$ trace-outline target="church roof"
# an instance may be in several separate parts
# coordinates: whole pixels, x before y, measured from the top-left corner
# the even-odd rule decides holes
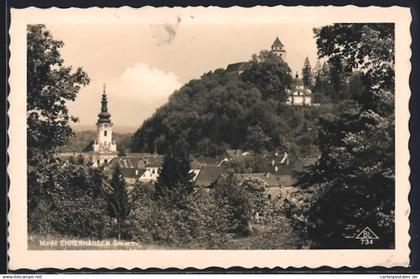
[[[296,86],[299,85],[303,85],[303,80],[299,78],[294,78],[291,80],[291,84]]]
[[[98,123],[111,123],[110,116],[111,118],[111,114],[108,112],[107,101],[107,96],[105,90],[105,86],[104,86],[101,103],[101,111],[98,115]]]

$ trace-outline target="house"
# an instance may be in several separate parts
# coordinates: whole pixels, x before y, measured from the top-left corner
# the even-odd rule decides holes
[[[145,171],[145,169],[130,168],[121,168],[121,172],[123,176],[125,181],[130,185],[134,185],[135,183],[140,181],[140,179],[144,173]]]
[[[105,167],[109,170],[110,174],[116,166],[119,165],[122,172],[124,178],[128,184],[133,184],[138,182],[143,183],[147,183],[156,182],[159,176],[159,171],[162,166],[164,157],[160,155],[145,153],[130,153],[126,155],[128,156],[123,156],[112,159],[110,163]],[[207,162],[194,159],[190,164],[191,170],[194,174],[192,180],[195,181],[199,175],[202,169],[206,166]],[[210,164],[210,166],[214,166],[218,161],[211,161],[215,164]]]

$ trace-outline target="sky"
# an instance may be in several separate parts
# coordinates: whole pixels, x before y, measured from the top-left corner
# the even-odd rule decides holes
[[[103,85],[106,84],[109,110],[115,130],[122,129],[135,130],[161,106],[167,102],[169,96],[177,89],[190,80],[199,78],[202,74],[220,68],[226,68],[227,64],[249,60],[253,54],[265,49],[269,49],[274,40],[278,36],[286,51],[286,61],[293,72],[301,72],[305,57],[309,58],[311,65],[315,65],[317,60],[315,39],[313,33],[314,24],[279,24],[275,23],[265,24],[260,23],[246,24],[231,23],[227,24],[208,23],[198,24],[183,24],[183,18],[179,17],[163,24],[51,24],[46,26],[56,40],[62,40],[64,44],[61,53],[66,65],[83,68],[90,78],[90,84],[81,89],[76,100],[68,105],[71,114],[80,118],[79,126],[94,128],[100,108],[100,101]]]

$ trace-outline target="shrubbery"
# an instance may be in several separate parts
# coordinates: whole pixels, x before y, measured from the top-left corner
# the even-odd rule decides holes
[[[28,223],[29,231],[44,234],[52,234],[96,238],[100,239],[109,235],[111,227],[111,219],[107,214],[107,205],[103,191],[106,180],[102,170],[93,168],[88,164],[82,161],[63,161],[57,159],[49,161],[48,165],[38,171],[37,183],[34,183],[29,186],[39,189],[37,195],[33,194],[28,196],[28,202],[33,205],[33,209],[28,212]]]

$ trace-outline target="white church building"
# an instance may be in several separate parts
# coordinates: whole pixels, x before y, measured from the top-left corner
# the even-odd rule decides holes
[[[116,143],[112,138],[112,127],[113,125],[110,119],[111,115],[108,111],[107,102],[107,97],[104,85],[101,103],[101,111],[98,115],[97,127],[97,131],[96,138],[93,145],[93,150],[90,155],[92,161],[95,167],[96,166],[109,163],[112,159],[118,157],[117,147]]]
[[[301,106],[311,106],[312,104],[312,99],[311,95],[312,93],[310,89],[305,87],[302,78],[301,80],[296,72],[295,78],[292,79],[290,88],[286,89],[287,96],[287,100],[286,103],[290,105]]]

